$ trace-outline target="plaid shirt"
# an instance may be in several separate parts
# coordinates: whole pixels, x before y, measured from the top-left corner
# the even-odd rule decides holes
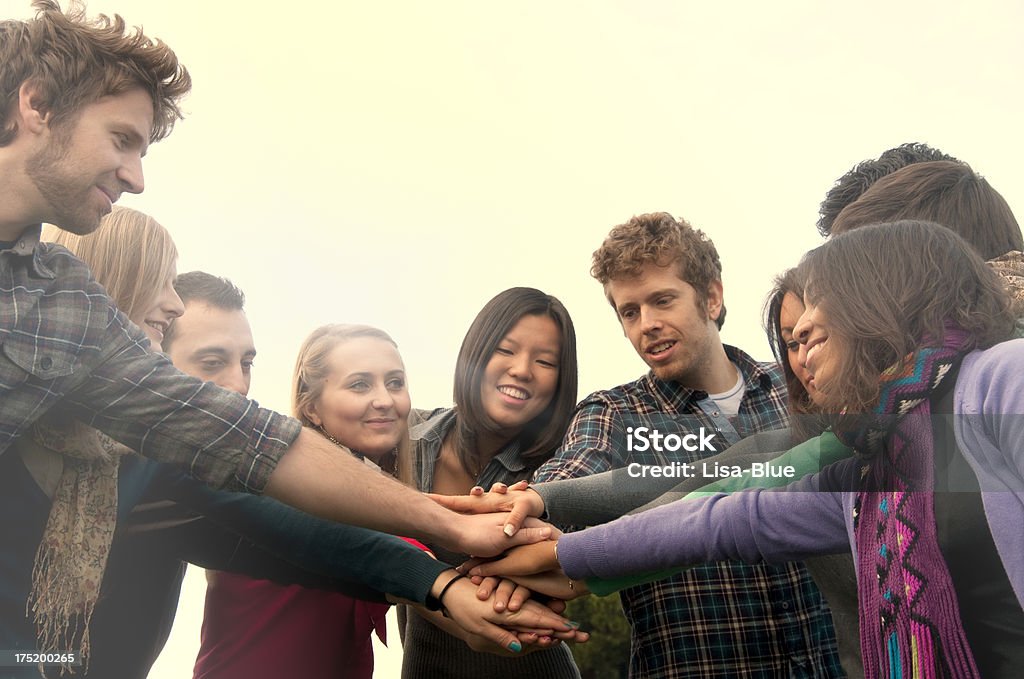
[[[121,313],[84,264],[60,246],[39,242],[40,227],[31,227],[11,246],[0,251],[0,455],[48,411],[59,417],[73,416],[147,457],[189,468],[190,473],[211,485],[261,491],[283,453],[302,429],[297,421],[271,412],[236,394],[178,372],[162,354],[150,352],[147,337]]]
[[[725,561],[694,568],[664,580],[629,588],[621,593],[624,610],[633,632],[629,676],[656,679],[711,677],[843,677],[829,611],[802,564],[749,566]],[[786,393],[781,373],[775,364],[760,364],[736,348],[725,346],[726,353],[745,378],[745,393],[737,416],[729,420],[706,394],[658,379],[650,373],[632,383],[593,394],[579,404],[560,451],[537,471],[535,482],[586,476],[635,463],[660,466],[694,461],[717,453],[751,433],[780,428],[787,424]],[[658,451],[650,434],[655,430],[667,436]],[[689,450],[679,442],[684,434],[699,434],[689,439]],[[707,445],[700,451],[701,427]]]

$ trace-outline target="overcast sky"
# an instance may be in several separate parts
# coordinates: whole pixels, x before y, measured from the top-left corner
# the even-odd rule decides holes
[[[416,407],[450,404],[453,363],[462,337],[482,303],[504,288],[528,284],[560,297],[575,319],[580,353],[580,395],[635,378],[644,371],[589,273],[590,256],[611,227],[641,212],[667,211],[686,218],[713,238],[722,257],[728,318],[722,338],[763,359],[770,356],[758,319],[769,280],[821,241],[814,227],[818,205],[829,186],[853,164],[905,141],[924,141],[972,164],[1016,207],[1024,204],[1020,167],[1024,143],[1019,127],[1024,94],[1023,6],[1020,2],[702,3],[666,2],[397,2],[213,3],[197,0],[94,0],[89,12],[117,12],[173,46],[194,77],[194,90],[183,106],[188,117],[146,159],[146,192],[122,203],[152,214],[173,233],[181,254],[179,271],[199,269],[230,277],[245,290],[258,350],[252,395],[265,405],[287,410],[288,380],[299,343],[315,326],[328,322],[367,322],[391,332],[405,358]],[[177,663],[163,659],[155,678],[187,676],[195,641],[177,647]],[[0,0],[0,15],[25,18],[28,2]],[[188,615],[194,622],[201,595],[187,589]],[[382,659],[378,677],[398,676]]]

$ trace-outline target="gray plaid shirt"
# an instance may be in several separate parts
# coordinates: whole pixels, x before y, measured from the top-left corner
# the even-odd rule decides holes
[[[302,430],[298,421],[259,407],[255,402],[178,372],[163,354],[149,352],[147,337],[124,316],[82,263],[61,246],[39,242],[40,226],[27,229],[19,239],[0,253],[0,455],[47,411],[77,418],[145,456],[187,468],[192,475],[214,486],[261,492],[281,456]]]

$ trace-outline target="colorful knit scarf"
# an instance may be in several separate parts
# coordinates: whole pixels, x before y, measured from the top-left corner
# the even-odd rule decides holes
[[[924,347],[881,375],[880,401],[867,425],[840,438],[870,459],[862,469],[861,487],[854,511],[861,647],[867,679],[928,679],[946,677],[971,679],[979,676],[960,618],[955,590],[939,546],[934,510],[934,445],[929,397],[965,354],[966,334],[957,329],[948,329],[942,347]]]

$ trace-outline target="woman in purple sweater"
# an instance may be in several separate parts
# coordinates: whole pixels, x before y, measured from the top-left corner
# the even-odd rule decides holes
[[[857,567],[861,646],[866,677],[1017,677],[1024,662],[1024,430],[1024,340],[1006,341],[1014,331],[1009,299],[997,277],[957,235],[932,223],[906,221],[861,228],[836,237],[807,256],[801,266],[807,275],[806,310],[794,330],[801,357],[825,406],[834,414],[836,433],[858,454],[780,490],[752,490],[676,503],[607,524],[514,552],[484,571],[508,573],[544,571],[560,564],[569,578],[610,577],[711,560],[784,561],[852,549]]]

